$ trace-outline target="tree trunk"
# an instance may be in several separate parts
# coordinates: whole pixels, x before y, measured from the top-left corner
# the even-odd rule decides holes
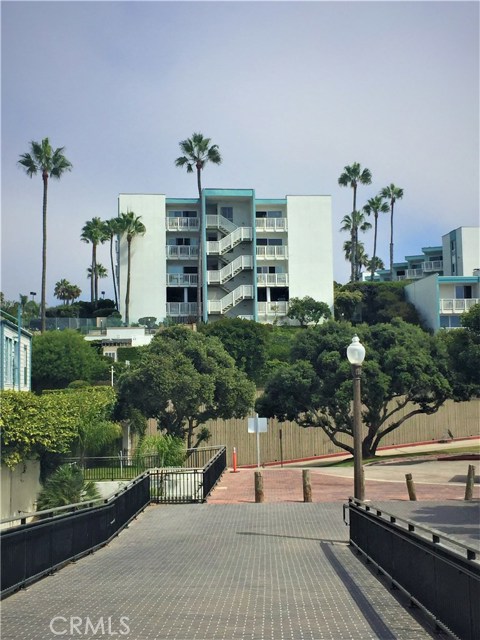
[[[393,281],[393,220],[394,206],[394,202],[392,199],[391,204],[391,223],[390,244],[390,280]]]
[[[197,274],[197,322],[201,323],[203,319],[202,305],[203,299],[202,293],[203,275],[203,224],[204,222],[202,198],[201,175],[201,166],[197,165],[197,183],[199,199],[199,236],[198,251]]]
[[[377,237],[378,214],[378,213],[374,213],[374,240],[373,253],[371,269],[371,280],[373,283],[374,279],[375,265],[376,259]]]
[[[129,325],[129,313],[130,291],[130,280],[131,258],[131,238],[127,238],[127,280],[125,302],[125,322],[128,327]]]
[[[96,303],[98,300],[98,280],[97,265],[97,261],[96,250],[97,246],[94,242],[93,248],[94,274],[94,302]]]
[[[353,207],[351,225],[352,225],[351,234],[351,282],[356,282],[356,226],[355,222],[356,202],[356,184],[352,185],[353,191]]]
[[[118,311],[118,302],[116,284],[116,276],[114,268],[113,253],[113,233],[110,238],[110,250],[111,268],[111,272],[113,281],[114,293],[115,303],[115,307]]]
[[[41,332],[44,333],[46,329],[46,272],[47,250],[47,202],[48,180],[48,173],[44,170],[42,174],[43,184],[43,212],[42,231],[43,235],[42,248],[42,274],[41,297]]]

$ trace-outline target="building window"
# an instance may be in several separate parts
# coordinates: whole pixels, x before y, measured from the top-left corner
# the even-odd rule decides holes
[[[104,354],[105,356],[110,358],[114,360],[114,361],[116,360],[116,356],[115,352],[109,351],[105,351]]]
[[[256,241],[256,245],[259,246],[281,246],[283,245],[283,241],[282,239],[274,238],[257,238]]]
[[[280,211],[257,211],[256,214],[256,218],[281,218],[282,216],[282,212]]]
[[[168,211],[167,212],[167,217],[172,218],[195,218],[197,217],[197,213],[196,211],[186,210],[170,210]]]
[[[28,361],[27,357],[28,353],[26,344],[23,347],[23,358],[24,362],[23,371],[23,382],[24,386],[27,386],[28,382]]]
[[[227,219],[232,222],[233,220],[233,207],[221,207],[220,210],[221,211],[221,215]]]
[[[458,299],[471,299],[472,297],[472,286],[470,285],[459,285],[455,286],[455,298]]]

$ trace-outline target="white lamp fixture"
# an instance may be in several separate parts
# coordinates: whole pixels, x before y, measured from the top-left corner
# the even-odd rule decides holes
[[[351,344],[347,347],[347,357],[351,365],[361,365],[365,357],[365,347],[361,344],[357,335],[353,336]]]

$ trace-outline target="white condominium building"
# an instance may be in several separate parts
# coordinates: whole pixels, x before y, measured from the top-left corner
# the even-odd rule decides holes
[[[257,199],[253,189],[203,189],[201,199],[166,198],[163,194],[120,194],[119,199],[119,214],[132,210],[146,227],[146,234],[133,238],[131,250],[129,321],[133,324],[143,317],[152,316],[161,321],[170,318],[180,322],[195,321],[197,316],[197,281],[201,278],[203,294],[202,317],[204,322],[210,322],[223,316],[244,318],[264,322],[282,321],[287,313],[289,298],[308,296],[326,303],[333,311],[333,264],[331,196],[289,196],[279,199]],[[125,318],[125,296],[127,276],[127,245],[124,237],[119,245],[118,266],[121,315]],[[204,223],[200,226],[204,242],[200,243],[199,221],[202,211]],[[199,246],[203,247],[199,274]]]

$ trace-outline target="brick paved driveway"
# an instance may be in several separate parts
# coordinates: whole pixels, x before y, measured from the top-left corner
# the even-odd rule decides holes
[[[2,604],[2,640],[52,640],[56,638],[114,636],[142,640],[333,640],[373,638],[407,640],[438,637],[414,617],[416,612],[397,600],[398,592],[391,592],[347,546],[348,528],[343,524],[341,503],[312,504],[277,503],[263,504],[151,506],[108,546],[5,600]],[[92,634],[92,625],[104,632]]]

